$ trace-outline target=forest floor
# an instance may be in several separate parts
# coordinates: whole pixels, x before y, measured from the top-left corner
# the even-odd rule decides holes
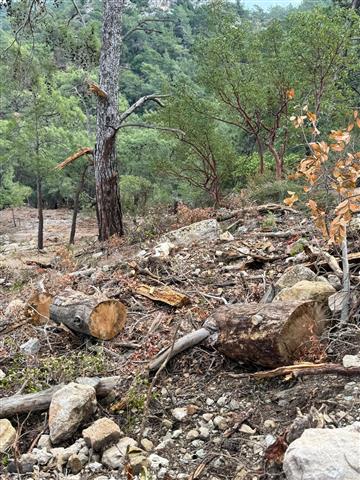
[[[39,254],[36,249],[36,210],[25,208],[14,211],[19,226],[13,227],[11,211],[0,211],[0,315],[8,333],[0,337],[0,367],[7,375],[0,382],[0,396],[37,391],[62,382],[69,382],[80,376],[122,376],[112,398],[102,402],[98,415],[113,418],[128,437],[137,438],[143,417],[150,381],[146,364],[158,351],[172,343],[175,333],[179,336],[200,327],[209,314],[220,305],[242,302],[259,302],[270,284],[276,281],[286,268],[297,263],[308,265],[317,275],[327,277],[333,273],[325,261],[308,257],[301,246],[307,244],[326,249],[325,243],[320,240],[307,215],[280,210],[270,215],[253,208],[220,223],[224,231],[230,227],[233,237],[175,248],[166,258],[151,255],[163,232],[215,214],[210,210],[182,216],[161,212],[153,213],[146,218],[126,222],[133,233],[123,240],[111,240],[103,246],[96,241],[96,218],[79,215],[76,245],[68,249],[66,244],[71,225],[71,212],[64,210],[45,211],[45,253]],[[359,376],[352,378],[330,375],[286,379],[280,378],[258,380],[238,376],[257,369],[227,359],[206,343],[177,355],[161,373],[151,393],[149,413],[146,419],[145,437],[153,443],[156,453],[170,462],[164,478],[168,480],[201,478],[215,480],[280,480],[285,478],[281,466],[284,434],[297,418],[309,415],[311,426],[340,427],[360,420],[360,399]],[[86,339],[62,328],[35,326],[6,315],[7,306],[16,299],[25,301],[40,285],[54,295],[69,287],[90,295],[97,291],[124,303],[128,310],[128,320],[124,331],[111,341],[103,342]],[[322,343],[313,352],[314,360],[341,363],[343,355],[359,353],[359,330],[350,328],[341,334],[333,328],[327,331]],[[47,433],[47,414],[31,414],[10,419],[18,431],[17,454],[27,452],[40,433]],[[140,283],[151,285],[165,284],[187,295],[191,304],[178,309],[145,298],[133,292]],[[32,336],[41,340],[41,349],[36,355],[26,356],[18,348]],[[75,478],[83,480],[99,478],[93,473],[59,476],[44,468],[39,478]],[[174,417],[173,408],[188,407],[188,415],[181,422]],[[359,234],[350,240],[350,253],[360,252]],[[103,470],[101,478],[126,478],[120,472]],[[356,260],[350,263],[353,279],[359,278],[360,262]],[[68,275],[82,269],[91,273],[77,276]],[[229,210],[215,212],[218,217],[229,216]],[[355,305],[354,318],[359,316],[359,307]],[[6,479],[6,461],[1,476]],[[201,463],[205,467],[194,473]]]

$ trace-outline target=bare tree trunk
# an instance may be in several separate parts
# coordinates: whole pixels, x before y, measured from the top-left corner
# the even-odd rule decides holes
[[[281,180],[283,177],[283,161],[279,154],[273,145],[269,145],[269,149],[274,158],[275,162],[275,170],[276,180]]]
[[[345,237],[343,241],[341,246],[342,250],[342,265],[343,277],[342,284],[343,290],[345,294],[345,297],[341,311],[341,319],[340,321],[342,326],[345,326],[349,319],[350,301],[350,273],[348,256],[347,239],[345,233]]]
[[[74,200],[73,213],[71,229],[69,242],[70,244],[74,244],[76,229],[76,225],[77,217],[79,209],[79,203],[81,193],[83,190],[85,181],[86,173],[88,169],[88,165],[85,165],[80,178],[77,190],[76,191]]]
[[[38,250],[43,250],[43,228],[44,224],[43,213],[43,207],[42,186],[42,182],[40,177],[38,174],[37,179],[37,198],[38,220]]]
[[[360,7],[360,0],[353,0],[352,3],[352,9],[359,9]]]
[[[259,161],[259,172],[262,176],[264,174],[265,170],[264,151],[264,149],[261,140],[257,138],[256,141],[258,147]]]
[[[125,0],[104,0],[104,4],[101,53],[100,58],[100,86],[107,96],[98,96],[96,145],[94,155],[98,223],[100,240],[105,240],[114,235],[124,235],[122,216],[122,211],[118,184],[119,182],[116,157],[116,128],[119,123],[118,100],[118,87],[120,67],[121,31],[122,12],[125,4]]]

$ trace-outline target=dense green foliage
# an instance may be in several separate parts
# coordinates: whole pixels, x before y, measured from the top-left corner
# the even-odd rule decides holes
[[[299,7],[246,10],[241,2],[229,3],[216,1],[205,4],[187,0],[179,0],[166,10],[150,8],[145,0],[131,2],[124,18],[124,40],[121,54],[123,68],[119,83],[121,98],[119,109],[123,111],[141,96],[154,93],[168,94],[163,108],[150,102],[129,119],[127,123],[178,129],[171,131],[133,127],[121,129],[118,136],[118,155],[125,212],[134,213],[156,202],[170,202],[176,199],[194,203],[218,204],[228,192],[240,190],[248,185],[264,199],[263,191],[271,187],[271,198],[282,198],[286,192],[286,183],[282,179],[305,154],[306,147],[302,130],[293,128],[290,117],[299,114],[305,105],[317,115],[319,128],[324,132],[341,125],[342,119],[359,104],[360,85],[359,36],[360,32],[358,12],[351,8],[352,1],[304,0]],[[0,207],[19,205],[26,200],[35,206],[37,183],[41,180],[45,204],[50,207],[71,204],[87,158],[82,158],[60,172],[53,167],[81,147],[94,145],[96,98],[88,91],[88,82],[98,80],[101,20],[101,0],[64,0],[37,2],[29,18],[29,1],[14,0],[9,8],[0,9],[1,22],[0,41],[2,51],[0,105]],[[94,199],[93,172],[89,169],[85,187],[87,199]],[[311,122],[305,121],[306,134],[311,130]]]

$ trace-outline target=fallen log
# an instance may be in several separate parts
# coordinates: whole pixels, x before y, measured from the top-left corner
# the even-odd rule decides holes
[[[345,367],[339,364],[325,363],[317,364],[305,362],[299,364],[284,366],[271,370],[252,373],[236,374],[230,374],[228,375],[234,378],[252,378],[261,379],[272,378],[280,376],[284,376],[299,377],[307,375],[317,375],[334,374],[348,376],[360,375],[360,367]]]
[[[326,324],[324,313],[318,303],[311,301],[281,301],[277,302],[256,304],[256,303],[227,305],[219,308],[206,320],[204,327],[216,329],[218,333],[215,345],[219,351],[226,356],[235,360],[271,368],[293,363],[300,355],[300,349],[310,342],[311,337],[321,334]]]
[[[61,384],[39,392],[27,394],[18,395],[2,398],[0,404],[0,418],[4,418],[19,414],[38,411],[48,410],[53,394],[65,385]],[[96,378],[81,378],[77,380],[77,383],[87,383],[93,385],[99,398],[107,396],[116,386],[120,380],[121,377],[117,376],[112,377]]]
[[[104,340],[108,340],[114,337],[124,328],[126,321],[126,307],[119,301],[112,299],[99,300],[96,296],[89,296],[77,291],[66,289],[62,295],[55,296],[50,306],[50,319],[59,324],[63,324],[74,331],[85,334]]]
[[[190,303],[190,299],[185,295],[166,286],[157,287],[151,286],[144,284],[142,284],[135,289],[136,293],[152,300],[157,301],[176,307],[181,307],[189,303]]]
[[[205,322],[202,328],[186,335],[175,342],[170,358],[210,337],[211,343],[222,353],[229,358],[246,363],[272,368],[291,363],[299,359],[298,357],[304,353],[300,350],[315,336],[321,334],[326,324],[322,308],[317,302],[309,301],[281,301],[272,303],[224,305],[218,308]],[[150,370],[157,370],[167,356],[168,349],[156,356],[149,364]]]

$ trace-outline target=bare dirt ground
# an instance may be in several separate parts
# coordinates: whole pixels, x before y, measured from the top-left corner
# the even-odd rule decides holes
[[[0,337],[0,367],[7,375],[0,385],[0,396],[35,391],[82,376],[99,376],[120,375],[122,379],[113,396],[102,403],[99,415],[113,417],[127,436],[137,438],[151,381],[145,365],[161,348],[171,344],[175,330],[180,335],[198,328],[215,308],[226,303],[259,301],[267,288],[287,267],[296,263],[308,264],[320,277],[333,273],[321,260],[311,260],[295,246],[302,240],[320,245],[309,219],[289,212],[276,212],[273,228],[269,228],[266,214],[253,211],[221,223],[224,230],[236,220],[237,224],[232,227],[233,239],[177,248],[165,259],[149,255],[158,240],[156,227],[164,222],[155,216],[141,222],[140,242],[133,234],[130,240],[112,240],[105,245],[97,244],[95,219],[81,217],[79,221],[78,241],[74,249],[67,249],[65,245],[70,227],[71,213],[63,210],[46,212],[46,254],[37,254],[33,247],[36,236],[36,211],[29,209],[18,209],[15,216],[20,219],[20,227],[13,228],[10,211],[0,212],[0,279],[0,304],[4,318],[7,306],[13,299],[26,300],[41,282],[49,292],[55,294],[68,286],[88,294],[98,290],[123,302],[128,307],[128,319],[125,331],[109,343],[90,340],[57,327],[36,327],[26,323]],[[146,419],[146,437],[153,442],[157,454],[170,460],[165,479],[257,480],[284,480],[281,463],[285,447],[284,436],[296,418],[306,418],[307,425],[332,428],[360,421],[360,398],[359,377],[349,378],[334,375],[264,380],[238,377],[243,373],[256,371],[254,367],[229,361],[209,345],[204,344],[176,356],[161,374],[151,394],[149,413]],[[344,354],[358,353],[359,338],[353,330],[339,336],[334,324],[312,356],[314,361],[325,360],[340,362]],[[133,293],[139,283],[168,285],[190,296],[191,304],[176,310]],[[18,453],[26,452],[40,433],[47,431],[47,414],[32,414],[13,419],[19,431]],[[41,351],[35,356],[25,357],[19,350],[19,345],[34,335],[41,340]],[[175,420],[172,409],[192,405],[184,422]],[[90,276],[69,277],[70,271],[94,268]],[[126,478],[120,472],[105,472],[106,478]],[[168,215],[167,229],[182,220]],[[41,478],[61,478],[44,468]],[[350,251],[360,251],[357,239],[350,244]],[[359,263],[350,265],[354,276],[359,274]],[[199,476],[191,476],[200,465],[204,465]],[[284,232],[284,237],[272,237],[270,232]],[[87,480],[94,476],[85,472],[79,478]],[[18,244],[18,248],[6,250],[10,244]],[[144,230],[156,233],[144,237]],[[203,433],[197,437],[192,430]]]

